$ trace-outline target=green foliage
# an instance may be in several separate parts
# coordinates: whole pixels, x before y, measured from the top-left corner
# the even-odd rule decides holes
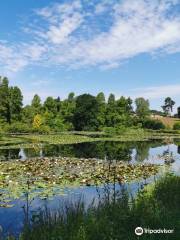
[[[23,108],[22,113],[22,122],[24,123],[28,123],[26,124],[32,125],[35,114],[34,111],[30,105],[27,105]]]
[[[156,130],[165,129],[165,125],[159,120],[149,119],[145,119],[142,124],[143,127],[149,129]]]
[[[167,97],[164,102],[164,105],[162,106],[163,112],[164,110],[165,115],[170,115],[173,110],[173,105],[174,107],[175,103],[170,97]]]
[[[46,111],[51,113],[55,115],[57,111],[57,101],[51,97],[47,97],[47,98],[44,103],[44,106],[43,106],[45,110]]]
[[[70,122],[69,125],[64,123],[64,119],[60,116],[57,116],[54,120],[54,129],[57,133],[58,132],[69,130],[71,129]]]
[[[31,128],[28,124],[19,122],[14,122],[10,124],[6,124],[4,127],[4,131],[10,133],[26,133],[31,132]]]
[[[0,126],[0,140],[2,140],[3,132],[2,128]]]
[[[61,100],[60,97],[55,98],[51,97],[47,97],[43,104],[40,98],[36,93],[34,96],[30,105],[23,106],[22,102],[23,98],[21,91],[17,86],[9,87],[9,83],[7,78],[0,78],[0,124],[2,128],[5,123],[11,124],[12,122],[14,127],[14,133],[16,128],[15,126],[18,121],[31,127],[32,131],[38,131],[43,128],[47,130],[47,132],[58,132],[71,130],[82,131],[102,131],[105,127],[106,131],[111,131],[111,135],[117,134],[121,135],[126,128],[138,128],[143,127],[156,130],[161,129],[165,127],[159,122],[154,122],[146,119],[150,114],[149,105],[149,101],[142,98],[138,98],[135,100],[136,108],[136,115],[133,111],[133,107],[132,106],[133,102],[130,98],[126,98],[122,96],[116,100],[114,95],[110,94],[107,101],[107,103],[103,92],[98,93],[96,97],[89,94],[83,94],[76,97],[73,92],[69,93],[67,99]],[[174,101],[168,97],[165,101],[167,109],[172,109]],[[41,116],[41,120],[38,124],[37,117],[37,116]]]
[[[72,125],[73,125],[74,112],[75,112],[76,107],[76,103],[75,99],[71,96],[69,96],[67,100],[66,98],[65,100],[61,102],[61,106],[60,113],[61,117],[63,118],[65,123],[70,126],[72,127],[69,129],[73,129]]]
[[[105,97],[103,92],[100,92],[96,97],[96,98],[98,105],[98,111],[97,118],[98,124],[98,128],[101,129],[103,128],[105,124],[106,114],[106,106]]]
[[[75,95],[74,92],[70,92],[72,93],[69,93],[68,97],[68,101],[71,102],[75,101],[74,100]]]
[[[153,229],[162,228],[170,229],[174,229],[174,234],[172,235],[172,239],[178,239],[178,234],[180,234],[179,230],[180,228],[180,222],[177,220],[180,213],[180,207],[179,203],[180,199],[180,176],[168,175],[156,182],[153,186],[149,186],[142,191],[138,196],[135,208],[135,218],[138,218],[138,216],[142,216],[142,218],[139,218],[137,223],[140,226],[148,226]],[[162,236],[162,240],[163,238],[166,236]]]
[[[0,115],[1,119],[7,122],[7,123],[11,123],[13,119],[16,120],[20,120],[21,118],[22,104],[22,100],[23,98],[20,89],[17,87],[9,87],[9,83],[8,79],[4,77],[5,78],[0,77]]]
[[[67,240],[100,240],[118,240],[127,239],[136,240],[137,238],[134,231],[137,226],[141,226],[142,228],[159,229],[174,229],[174,233],[170,235],[169,234],[143,234],[140,238],[143,240],[147,239],[156,240],[158,235],[158,240],[171,239],[178,240],[180,232],[180,224],[179,220],[180,208],[179,204],[180,200],[180,177],[176,176],[166,176],[166,177],[157,182],[154,186],[146,187],[142,192],[141,190],[135,199],[130,199],[126,188],[122,186],[122,190],[110,194],[110,190],[105,189],[107,194],[102,195],[99,202],[95,205],[91,204],[87,209],[84,202],[80,200],[74,204],[70,203],[65,203],[64,206],[54,213],[48,208],[43,209],[36,213],[36,219],[33,220],[31,228],[24,227],[24,230],[21,235],[21,239],[29,239],[33,240],[38,239],[58,239],[57,236],[61,236],[60,239]]]
[[[149,115],[150,113],[149,105],[149,101],[144,99],[145,98],[136,98],[135,102],[136,106],[136,112],[137,116],[141,119],[143,119]]]
[[[10,100],[10,106],[11,116],[12,120],[16,121],[21,120],[21,115],[23,103],[22,104],[23,98],[21,91],[18,87],[14,86],[16,87],[11,87],[9,88]]]
[[[110,94],[108,101],[106,115],[106,126],[111,127],[115,127],[118,125],[127,126],[125,127],[132,126],[132,116],[131,118],[132,112],[132,100],[129,98],[122,97],[116,101],[115,102],[115,98],[113,94]]]
[[[113,127],[105,127],[104,126],[103,131],[106,135],[113,136],[117,134],[115,133],[117,133],[115,128]]]
[[[32,132],[42,134],[49,134],[51,131],[50,127],[46,125],[42,124],[44,125],[42,125],[38,128],[34,128],[33,127]]]
[[[178,122],[174,124],[173,129],[176,130],[180,130],[180,122]]]
[[[0,77],[0,113],[1,117],[7,121],[8,122],[10,122],[11,118],[10,120],[10,106],[9,101],[10,103],[9,92],[9,86],[8,88],[9,82],[7,78],[4,78]]]
[[[97,130],[98,128],[98,121],[97,117],[98,117],[99,110],[98,106],[99,106],[97,101],[95,97],[89,94],[84,94],[79,96],[78,96],[76,100],[76,107],[74,115],[73,122],[76,131],[77,130]]]
[[[42,107],[41,102],[41,101],[40,97],[36,94],[35,94],[32,100],[31,104],[32,110],[33,108],[33,113],[36,114],[40,113]]]

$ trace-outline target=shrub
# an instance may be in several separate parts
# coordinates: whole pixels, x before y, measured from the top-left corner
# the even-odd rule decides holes
[[[176,130],[180,130],[180,122],[178,122],[174,124],[173,129]]]
[[[127,128],[123,125],[118,125],[115,129],[117,134],[120,135],[124,134],[125,132],[126,134]]]
[[[113,127],[104,127],[103,130],[105,133],[106,134],[112,136],[116,135],[116,129]]]
[[[5,125],[4,127],[4,131],[10,133],[26,133],[31,131],[31,129],[28,124],[17,122],[13,122],[15,123]]]
[[[41,125],[39,128],[35,128],[35,127],[31,130],[35,133],[44,134],[49,134],[51,131],[49,126],[45,125]]]
[[[165,125],[160,121],[158,120],[146,119],[142,124],[144,128],[155,130],[165,129]]]

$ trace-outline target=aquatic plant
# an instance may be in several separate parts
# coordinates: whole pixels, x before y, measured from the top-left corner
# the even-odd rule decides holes
[[[102,132],[63,132],[60,134],[49,134],[19,135],[15,135],[3,137],[0,141],[0,149],[9,149],[26,148],[30,148],[33,146],[41,144],[74,144],[86,142],[109,141],[128,142],[135,141],[162,140],[167,142],[171,142],[175,139],[179,139],[180,138],[180,134],[166,133],[154,131],[142,131],[144,130],[139,131],[138,129],[131,129],[127,131],[126,130],[123,134],[119,134],[112,136],[111,134],[109,135]]]
[[[121,161],[112,161],[96,159],[97,158],[91,159],[60,157],[48,157],[43,158],[34,158],[24,161],[20,160],[4,161],[0,161],[0,196],[1,206],[9,206],[9,203],[14,199],[23,198],[28,191],[31,199],[38,197],[44,198],[59,194],[63,194],[63,190],[65,187],[82,186],[94,186],[106,183],[110,183],[115,181],[120,183],[133,181],[142,178],[146,179],[152,175],[156,175],[159,169],[159,165],[145,164],[139,164],[135,165],[131,164],[127,164]]]

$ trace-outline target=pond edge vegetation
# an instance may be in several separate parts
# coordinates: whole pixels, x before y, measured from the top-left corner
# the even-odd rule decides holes
[[[63,207],[60,208],[54,212],[46,207],[40,210],[33,215],[29,222],[25,222],[23,230],[19,237],[20,240],[45,240],[43,239],[50,240],[99,240],[120,240],[124,239],[133,240],[138,239],[134,232],[134,231],[137,226],[141,226],[142,228],[157,229],[172,229],[175,231],[171,234],[143,234],[141,237],[142,240],[150,239],[155,240],[167,239],[178,240],[180,233],[180,224],[179,220],[180,210],[180,176],[176,176],[171,174],[168,174],[152,184],[147,186],[143,189],[139,191],[135,198],[132,196],[122,184],[121,191],[112,192],[112,188],[98,200],[98,204],[93,203],[87,208],[82,199],[75,203],[64,203]],[[7,239],[16,239],[11,236],[10,235]]]

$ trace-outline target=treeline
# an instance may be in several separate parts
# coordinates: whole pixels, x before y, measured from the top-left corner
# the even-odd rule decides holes
[[[47,97],[43,103],[37,93],[33,98],[30,105],[23,106],[23,96],[21,91],[17,86],[13,87],[9,86],[9,82],[7,78],[0,77],[0,126],[4,131],[15,132],[27,132],[31,131],[40,132],[47,132],[54,131],[54,132],[70,130],[85,131],[98,131],[107,128],[142,127],[156,129],[164,128],[164,125],[160,122],[156,120],[151,120],[149,117],[151,113],[149,106],[149,101],[142,98],[136,98],[135,103],[136,107],[133,111],[133,102],[131,98],[120,97],[120,98],[116,100],[114,95],[110,94],[107,101],[106,100],[103,92],[101,92],[95,96],[88,94],[84,94],[77,96],[72,92],[68,95],[67,99],[61,100],[60,97],[55,98],[51,97]]]

